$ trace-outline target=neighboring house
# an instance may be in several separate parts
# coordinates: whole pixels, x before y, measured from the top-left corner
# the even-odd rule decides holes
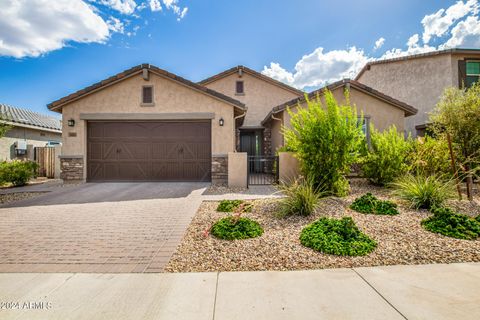
[[[272,152],[270,143],[271,139],[271,134],[268,127],[267,128],[262,125],[262,121],[272,108],[284,102],[305,95],[302,91],[266,76],[244,66],[237,66],[199,82],[202,85],[243,102],[248,109],[243,125],[239,127],[236,133],[236,149],[241,152],[246,152],[251,156],[269,155]]]
[[[244,103],[198,84],[192,82],[149,64],[142,64],[53,102],[47,106],[50,110],[62,113],[63,123],[63,141],[61,161],[62,175],[63,180],[110,181],[211,181],[215,184],[225,183],[227,178],[227,154],[235,150],[235,132],[242,125],[246,109]]]
[[[398,130],[403,131],[404,127],[405,117],[409,117],[415,115],[418,111],[413,107],[395,99],[354,80],[345,79],[334,83],[323,88],[314,91],[308,94],[308,99],[313,100],[319,97],[322,99],[326,90],[331,91],[337,101],[340,103],[345,100],[345,91],[349,91],[349,97],[351,104],[356,106],[359,117],[363,112],[364,120],[363,128],[368,140],[370,135],[369,130],[370,123],[373,123],[376,128],[382,131],[392,125],[396,126]],[[294,113],[300,104],[301,107],[307,107],[306,97],[301,97],[274,107],[264,119],[261,124],[272,131],[272,151],[276,150],[280,147],[284,145],[284,138],[282,132],[282,126],[290,129],[290,115],[287,111],[287,107]]]
[[[34,147],[44,147],[48,145],[52,145],[61,143],[62,137],[62,129],[61,120],[55,117],[50,116],[37,113],[30,110],[16,107],[0,103],[0,121],[12,127],[6,132],[5,136],[0,139],[0,160],[27,159],[34,160]]]
[[[469,86],[480,79],[480,49],[450,49],[391,59],[369,62],[360,72],[356,78],[360,82],[413,106],[419,110],[418,115],[408,118],[406,124],[406,131],[416,135],[423,136],[428,122],[429,116],[438,102],[445,88]]]

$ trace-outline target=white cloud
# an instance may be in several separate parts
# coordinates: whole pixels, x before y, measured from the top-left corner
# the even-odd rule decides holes
[[[184,18],[188,11],[188,7],[184,7],[183,9],[178,5],[179,1],[180,0],[162,0],[163,3],[168,10],[172,10],[177,16],[177,20],[179,21]]]
[[[321,86],[344,78],[352,77],[370,60],[365,54],[363,50],[359,50],[355,47],[351,47],[347,50],[336,50],[325,52],[323,48],[319,47],[311,53],[302,57],[297,63],[295,67],[295,72],[291,73],[286,70],[276,63],[271,63],[269,67],[264,67],[262,73],[289,84],[298,88]]]
[[[163,10],[162,9],[162,8],[161,4],[159,0],[150,0],[149,3],[150,8],[152,12],[159,11]]]
[[[112,16],[107,22],[107,24],[109,28],[112,32],[121,33],[122,35],[125,31],[125,27],[123,22],[122,22],[118,19]]]
[[[98,2],[113,9],[121,13],[128,15],[133,14],[137,6],[135,1],[133,0],[101,0]]]
[[[435,13],[430,15],[426,15],[421,21],[424,28],[423,36],[422,36],[424,44],[428,44],[433,36],[440,37],[444,35],[450,28],[455,22],[462,18],[471,13],[476,14],[478,13],[478,0],[469,0],[465,2],[459,0],[453,5],[446,9],[446,10],[442,8]]]
[[[42,0],[0,0],[0,51],[0,55],[19,58],[28,56],[35,57],[50,51],[62,48],[70,41],[85,43],[95,42],[100,43],[104,42],[110,37],[109,26],[95,11],[92,7],[80,0],[58,0],[54,1]]]
[[[458,47],[469,48],[480,48],[480,22],[478,16],[468,16],[465,20],[458,23],[451,31],[451,37],[444,44],[440,46],[441,49],[448,48]]]
[[[382,37],[380,38],[376,41],[375,40],[374,50],[378,50],[379,49],[383,46],[385,42],[385,38]]]

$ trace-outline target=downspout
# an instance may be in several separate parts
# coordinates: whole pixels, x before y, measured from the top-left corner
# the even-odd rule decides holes
[[[235,128],[236,124],[236,120],[246,116],[247,111],[244,111],[243,113],[235,117],[234,118],[234,145],[235,147],[234,152],[237,152],[237,148],[236,131],[237,129]]]

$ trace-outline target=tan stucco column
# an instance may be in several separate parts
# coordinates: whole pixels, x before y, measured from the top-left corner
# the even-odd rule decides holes
[[[228,152],[228,187],[236,187],[247,188],[247,179],[248,175],[247,168],[247,152]]]

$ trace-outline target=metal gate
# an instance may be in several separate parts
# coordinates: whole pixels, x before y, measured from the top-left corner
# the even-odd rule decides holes
[[[267,185],[274,184],[278,182],[278,156],[248,156],[248,185]]]

